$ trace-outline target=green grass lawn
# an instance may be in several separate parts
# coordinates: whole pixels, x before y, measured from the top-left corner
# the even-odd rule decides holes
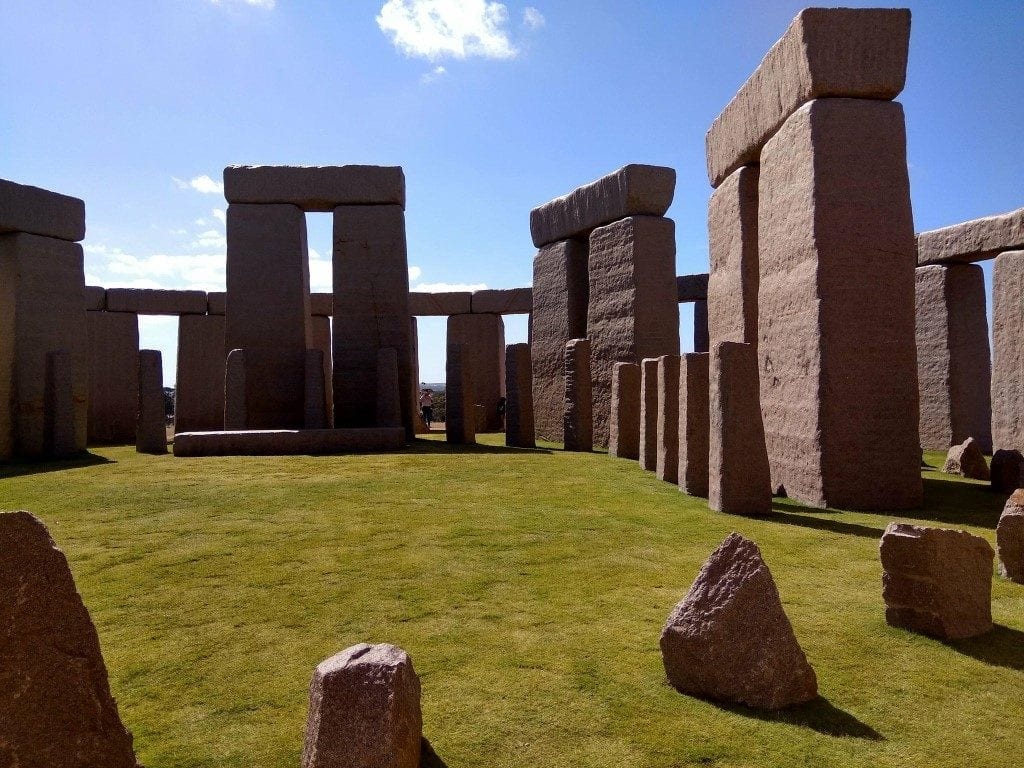
[[[96,462],[70,468],[41,465],[0,468],[0,509],[29,509],[44,521],[70,561],[77,583],[96,623],[121,713],[146,767],[295,768],[299,763],[310,677],[317,662],[358,641],[393,642],[409,651],[422,681],[425,734],[449,766],[833,766],[1005,766],[1024,751],[1024,589],[996,576],[993,583],[994,633],[973,641],[946,644],[885,625],[877,540],[891,518],[965,528],[990,540],[1004,499],[979,484],[924,470],[926,510],[906,516],[812,510],[778,499],[772,518],[756,520],[718,514],[630,462],[596,454],[505,450],[494,434],[486,446],[460,451],[425,440],[403,454],[348,457],[222,458],[186,459],[137,455],[131,447],[96,450]],[[733,530],[757,541],[772,571],[796,633],[818,675],[821,701],[776,716],[679,695],[665,683],[657,640],[668,612],[687,590],[705,558]]]

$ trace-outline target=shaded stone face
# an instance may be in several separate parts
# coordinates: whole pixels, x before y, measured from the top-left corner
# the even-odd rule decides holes
[[[468,356],[466,359],[472,370],[474,404],[483,408],[483,420],[479,431],[493,432],[502,430],[501,416],[498,411],[498,400],[505,395],[505,356],[504,321],[500,315],[492,314],[451,315],[447,322],[447,342],[462,344]]]
[[[323,388],[325,400],[326,427],[334,424],[333,411],[333,366],[332,359],[333,355],[332,344],[331,318],[325,316],[315,315],[310,319],[311,331],[311,348],[322,352],[323,374]]]
[[[137,366],[139,347],[138,317],[131,313],[86,312],[89,365],[88,443],[131,444],[135,437],[135,413],[138,396]],[[219,340],[215,340],[216,382],[215,398],[212,404],[217,417],[217,426],[222,423],[223,377],[223,318],[218,318],[221,330]],[[187,363],[194,347],[201,339],[182,330],[183,323],[179,323],[179,344],[178,349],[179,371],[177,386],[178,398],[183,387],[189,392],[188,380],[182,377],[183,357]],[[204,316],[187,316],[200,319]]]
[[[472,313],[510,314],[530,314],[532,305],[532,288],[525,288],[480,290],[473,292],[471,299]]]
[[[1024,457],[1019,450],[998,450],[993,454],[990,467],[990,477],[991,487],[993,491],[1005,494],[1010,494],[1018,488],[1024,486],[1022,482],[1022,469],[1024,469]]]
[[[224,193],[228,203],[291,204],[307,212],[329,212],[342,205],[382,205],[395,204],[405,209],[405,181],[403,169],[397,166],[346,165],[342,166],[229,166],[224,169]]]
[[[175,406],[174,423],[176,432],[219,430],[224,428],[225,321],[224,315],[183,315],[178,322],[177,372],[175,388]]]
[[[679,303],[700,301],[708,299],[709,278],[709,274],[705,273],[700,274],[682,275],[676,277],[677,291],[677,300]]]
[[[710,343],[708,323],[708,300],[694,302],[693,307],[693,342],[694,352],[701,353],[708,353],[710,348]]]
[[[886,620],[890,625],[948,640],[963,639],[991,631],[991,586],[994,552],[986,540],[963,531],[889,523],[880,542],[880,552],[883,569],[883,596],[886,608]]]
[[[106,292],[104,288],[100,286],[86,286],[84,291],[85,307],[87,311],[101,311],[105,309],[106,296]]]
[[[389,346],[378,350],[377,367],[378,383],[376,424],[382,427],[394,427],[401,426],[401,413],[398,362],[397,351]]]
[[[0,179],[0,232],[22,232],[52,238],[76,242],[84,239],[86,229],[85,218],[85,206],[82,200],[40,188]]]
[[[919,264],[962,262],[973,262],[996,257],[1000,252],[1024,248],[1024,207],[1007,213],[978,219],[939,229],[919,233],[917,237]]]
[[[678,478],[679,425],[679,381],[680,357],[676,355],[666,355],[658,358],[657,363],[656,445],[656,464],[655,471],[658,478],[667,482],[676,483]]]
[[[990,479],[990,472],[984,456],[977,442],[973,438],[969,438],[961,444],[951,447],[948,452],[942,471],[946,473],[960,475],[968,478],[986,481]]]
[[[472,369],[468,361],[468,352],[463,345],[456,343],[448,343],[446,353],[446,415],[445,419],[446,441],[456,444],[471,444],[476,442],[476,419],[473,395]]]
[[[106,291],[106,310],[113,312],[127,312],[150,315],[169,315],[206,314],[208,306],[208,296],[204,291],[151,289],[112,288]]]
[[[759,282],[757,240],[759,170],[757,166],[744,166],[731,173],[712,194],[709,203],[708,219],[710,270],[708,284],[708,336],[712,345],[726,340],[757,345],[758,286]]]
[[[506,346],[505,351],[506,403],[505,421],[506,445],[510,447],[532,448],[536,446],[532,392],[531,351],[529,344],[519,343]]]
[[[234,349],[228,353],[225,364],[225,375],[224,390],[225,394],[224,417],[224,430],[244,430],[248,428],[246,402],[246,354],[244,349]],[[175,454],[178,455],[178,446],[176,433]]]
[[[1024,305],[1020,298],[1024,293],[1024,250],[1001,253],[996,259],[993,271],[993,354],[991,395],[992,417],[992,440],[994,449],[1024,450],[1024,342]]]
[[[319,429],[219,431],[176,434],[173,447],[174,455],[184,457],[220,456],[336,455],[350,453],[365,453],[377,451],[396,451],[406,444],[404,427],[372,427],[368,428],[341,428]]]
[[[641,361],[640,409],[639,462],[642,469],[654,472],[657,465],[657,429],[658,407],[658,367],[657,358],[648,358]]]
[[[324,429],[328,426],[326,410],[326,395],[324,387],[324,365],[323,352],[318,349],[307,349],[305,360],[304,429]]]
[[[138,388],[139,392],[136,434],[136,448],[138,452],[158,455],[167,453],[166,412],[163,390],[162,356],[160,350],[140,350],[138,358]]]
[[[45,451],[47,455],[56,458],[66,458],[78,453],[75,430],[75,409],[73,389],[74,383],[74,363],[68,350],[54,350],[46,353],[45,431]]]
[[[797,640],[782,605],[774,580],[756,544],[733,532],[706,561],[688,593],[669,615],[660,640],[663,661],[670,684],[682,693],[772,710],[813,700],[817,695],[816,676]]]
[[[588,339],[574,339],[567,342],[565,356],[565,375],[564,420],[565,450],[589,452],[593,449],[593,418],[591,384],[591,347]]]
[[[621,458],[638,460],[640,447],[641,391],[641,375],[640,366],[634,363],[617,362],[613,369],[608,451],[610,456]]]
[[[457,314],[466,314],[472,312],[472,294],[468,292],[450,292],[434,293],[410,292],[409,297],[410,314],[416,316],[445,316]]]
[[[0,633],[0,714],[3,734],[0,753],[6,765],[63,768],[102,766],[106,768],[136,768],[131,735],[123,726],[110,690],[97,632],[76,588],[66,559],[51,539],[43,523],[27,512],[0,512],[0,623],[6,630]]]
[[[1002,512],[996,529],[997,547],[1001,575],[1019,584],[1024,584],[1024,490],[1016,490],[1007,501]]]
[[[680,361],[678,403],[678,460],[677,479],[681,491],[693,496],[707,497],[709,478],[709,434],[710,430],[709,381],[709,353],[690,353],[682,355]]]

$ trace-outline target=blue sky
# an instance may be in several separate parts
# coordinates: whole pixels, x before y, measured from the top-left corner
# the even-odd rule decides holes
[[[707,270],[705,130],[803,4],[778,0],[643,2],[580,1],[386,0],[0,0],[5,33],[0,63],[0,176],[82,197],[87,204],[86,270],[89,280],[108,286],[223,288],[224,229],[220,174],[225,164],[398,164],[405,168],[408,188],[407,222],[412,286],[474,285],[500,288],[529,285],[533,254],[527,218],[532,207],[631,161],[669,165],[679,172],[675,204],[679,274]],[[1020,150],[1024,111],[1024,4],[1018,0],[959,2],[914,2],[909,75],[904,95],[915,220],[919,231],[1024,206],[1024,154]],[[443,380],[444,321],[420,319],[421,375],[425,381]],[[313,289],[329,290],[330,216],[309,216]],[[164,349],[167,382],[173,382],[174,320],[145,319],[142,344]],[[507,324],[508,341],[526,340],[525,320],[514,317]]]

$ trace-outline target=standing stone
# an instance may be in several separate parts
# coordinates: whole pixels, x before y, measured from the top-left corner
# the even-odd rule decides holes
[[[47,455],[57,458],[66,458],[79,452],[76,446],[75,421],[75,409],[73,393],[74,379],[73,363],[70,353],[66,350],[49,351],[46,356],[45,432],[45,450]]]
[[[589,300],[586,332],[592,343],[593,395],[595,419],[594,438],[601,447],[608,443],[612,368],[616,362],[633,362],[679,352],[679,315],[675,274],[675,228],[673,220],[650,216],[633,216],[596,229],[591,233],[589,252]]]
[[[402,412],[400,400],[400,393],[397,351],[391,347],[386,347],[378,350],[377,362],[378,388],[376,400],[377,407],[376,426],[383,427],[402,427]]]
[[[986,540],[963,531],[890,523],[881,538],[880,552],[883,569],[883,596],[886,607],[886,620],[890,625],[948,640],[962,639],[986,633],[992,629],[991,610],[991,587],[994,552]]]
[[[701,353],[708,353],[710,346],[709,337],[708,314],[708,304],[707,300],[698,300],[693,303],[693,342],[694,352]]]
[[[301,768],[419,768],[422,742],[421,687],[410,657],[395,645],[359,643],[318,664],[312,679]]]
[[[416,434],[423,434],[429,432],[423,419],[419,403],[419,398],[423,385],[420,380],[419,357],[418,328],[418,322],[416,317],[410,317],[410,332],[412,367],[412,391],[414,399],[414,406],[413,411]]]
[[[123,726],[111,691],[96,629],[76,587],[66,559],[40,521],[26,511],[0,513],[0,613],[5,631],[0,632],[0,761],[6,766],[61,768],[101,767],[106,768],[136,768],[131,735]]]
[[[969,437],[962,444],[951,447],[948,452],[942,471],[949,474],[954,474],[973,479],[986,481],[990,479],[990,471],[977,441]]]
[[[312,348],[322,351],[326,417],[326,426],[333,426],[334,422],[333,411],[333,378],[331,317],[315,315],[310,318],[311,330],[311,339]]]
[[[1000,574],[1016,583],[1024,584],[1024,490],[1016,490],[1007,501],[1002,512],[996,529],[997,547]]]
[[[775,582],[756,544],[733,532],[706,561],[688,593],[670,614],[661,635],[660,646],[669,683],[683,693],[772,710],[813,700],[818,696],[816,676],[796,638],[791,624],[783,608]]]
[[[919,506],[922,501],[914,305],[916,252],[907,173],[903,109],[899,103],[861,99],[817,99],[796,110],[763,149],[760,166],[758,240],[759,270],[759,341],[761,396],[773,488],[785,487],[788,496],[813,506],[852,509],[905,509]]]
[[[609,422],[609,455],[613,457],[638,460],[640,449],[641,379],[640,365],[633,363],[616,362],[613,368],[611,406],[611,414]]]
[[[533,261],[533,292],[530,330],[536,434],[538,438],[560,443],[564,440],[562,417],[564,389],[564,359],[565,345],[570,339],[587,337],[588,274],[588,243],[575,240],[566,240],[541,247]]]
[[[158,455],[167,453],[166,410],[163,389],[162,356],[160,350],[140,350],[138,360],[138,388],[139,392],[136,440],[137,452]]]
[[[318,349],[307,349],[305,359],[305,391],[304,400],[305,404],[304,427],[308,429],[324,429],[328,427],[326,409],[326,394],[324,386],[324,365],[323,352]]]
[[[591,346],[588,339],[573,339],[566,344],[565,361],[564,433],[565,437],[564,448],[568,451],[588,452],[593,450],[593,411],[591,385]]]
[[[468,362],[471,367],[474,386],[474,404],[484,407],[483,425],[479,431],[494,432],[503,429],[498,407],[499,399],[505,395],[505,347],[503,318],[496,314],[462,314],[450,316],[447,321],[447,342],[462,344],[468,353]]]
[[[991,374],[984,276],[980,266],[972,264],[923,266],[916,269],[916,338],[920,400],[920,444],[925,449],[945,450],[973,436],[983,452],[991,453]]]
[[[89,365],[88,438],[89,444],[130,444],[135,438],[135,410],[138,396],[136,371],[139,347],[138,317],[134,314],[91,311],[86,313]],[[223,367],[223,318],[220,318],[222,333],[217,349],[218,371]],[[177,387],[180,393],[183,383],[181,375],[182,335],[179,329],[179,373]],[[216,408],[221,411],[222,383],[217,388]]]
[[[993,295],[993,356],[991,394],[992,418],[992,439],[994,448],[1024,451],[1024,303],[1021,299],[1024,294],[1024,251],[1003,252],[996,257],[992,275]]]
[[[232,203],[227,210],[226,230],[227,234],[225,352],[238,348],[246,350],[245,406],[249,429],[299,429],[305,422],[305,353],[311,342],[310,329],[309,264],[305,215],[297,206],[284,204],[263,205]]]
[[[680,361],[678,400],[678,462],[677,477],[680,490],[692,496],[707,497],[709,488],[709,354],[684,354]]]
[[[1005,494],[1010,494],[1018,488],[1024,486],[1022,479],[1022,470],[1024,470],[1024,456],[1018,450],[997,450],[992,457],[990,468],[990,484],[993,491]]]
[[[708,284],[708,328],[711,346],[724,341],[743,342],[757,346],[759,269],[758,254],[758,194],[759,166],[743,166],[731,173],[712,194],[709,202],[708,221],[710,268]]]
[[[656,466],[655,471],[658,478],[666,482],[677,483],[678,477],[679,425],[679,386],[680,358],[677,354],[658,357],[657,384],[656,438]]]
[[[640,362],[641,377],[639,456],[639,463],[642,469],[654,472],[657,466],[657,430],[658,396],[658,369],[657,358],[646,358]]]
[[[771,513],[771,492],[769,468],[759,397],[756,352],[751,345],[733,342],[721,342],[711,353],[709,362],[710,378],[709,401],[709,508],[723,512],[746,515],[762,515]]]
[[[472,444],[476,442],[475,431],[476,420],[473,399],[473,385],[471,368],[467,360],[468,355],[463,345],[449,343],[447,347],[446,360],[446,404],[445,427],[447,442],[457,444]]]
[[[224,387],[225,395],[224,430],[233,431],[245,430],[249,428],[244,394],[246,390],[246,358],[245,351],[241,349],[234,349],[228,353],[225,365],[225,378]]]
[[[505,351],[505,370],[507,399],[505,418],[506,445],[510,447],[536,448],[534,415],[532,393],[531,348],[529,344],[520,343],[508,345]]]
[[[178,342],[174,424],[175,432],[210,431],[223,430],[224,424],[225,319],[222,315],[181,315],[178,322]]]

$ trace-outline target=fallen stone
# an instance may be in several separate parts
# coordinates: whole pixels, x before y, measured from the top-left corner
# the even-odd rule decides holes
[[[338,166],[229,166],[224,169],[224,196],[229,203],[286,204],[294,205],[306,212],[330,212],[342,205],[382,205],[395,204],[405,208],[405,179],[403,169],[398,166],[343,165]]]
[[[208,306],[208,297],[204,291],[152,289],[111,288],[106,290],[106,310],[112,312],[127,312],[148,315],[167,315],[206,314]]]
[[[773,711],[817,698],[816,676],[796,638],[771,574],[756,544],[733,532],[706,561],[686,596],[672,611],[661,634],[660,647],[669,684],[684,693]]]
[[[532,287],[524,288],[478,290],[473,293],[471,299],[471,309],[472,313],[513,314],[530,314],[532,307]]]
[[[1024,250],[1003,252],[996,258],[992,274],[993,309],[992,316],[992,374],[991,381],[992,441],[994,449],[1024,450],[1024,337],[1024,313],[1021,306],[1021,297],[1024,293]]]
[[[996,530],[997,550],[1001,575],[1019,584],[1024,584],[1024,489],[1017,489],[1008,499],[1001,514]]]
[[[593,451],[593,419],[591,385],[590,344],[589,339],[574,339],[567,342],[565,356],[564,441],[564,450],[586,452]]]
[[[1002,449],[995,452],[992,457],[990,468],[990,484],[993,491],[1005,494],[1010,494],[1023,486],[1022,479],[1022,469],[1024,469],[1024,456],[1020,451]]]
[[[608,456],[635,460],[639,459],[641,399],[641,375],[640,366],[634,363],[617,362],[613,367]]]
[[[990,471],[980,447],[974,439],[969,437],[962,444],[951,447],[948,452],[942,471],[948,474],[954,474],[973,479],[986,481],[990,479]]]
[[[466,292],[441,292],[437,293],[415,292],[409,292],[409,304],[410,314],[414,316],[446,316],[458,314],[467,314],[471,312],[472,293]]]
[[[951,262],[973,262],[994,258],[1001,252],[1024,248],[1024,207],[1007,213],[982,218],[934,230],[922,232],[917,235],[918,263],[922,265]]]
[[[0,179],[0,232],[22,232],[69,241],[77,242],[84,239],[86,228],[84,202],[80,199],[32,186]]]

